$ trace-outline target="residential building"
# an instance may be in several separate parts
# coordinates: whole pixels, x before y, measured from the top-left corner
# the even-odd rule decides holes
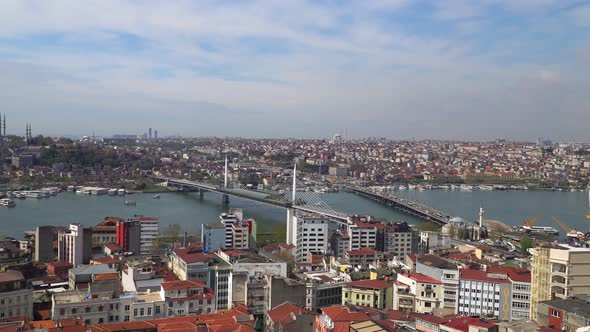
[[[393,302],[393,284],[386,280],[360,280],[347,283],[342,286],[342,305],[350,304],[355,305],[381,309],[391,309]]]
[[[582,294],[590,294],[590,248],[581,248],[564,245],[556,246],[541,246],[529,249],[532,255],[531,274],[531,311],[532,319],[537,320],[536,315],[538,311],[537,305],[539,302],[549,300],[553,297],[560,298],[565,298]]]
[[[268,290],[268,296],[269,302],[267,310],[269,310],[285,302],[291,303],[301,307],[306,307],[306,296],[307,288],[306,284],[295,279],[272,276],[273,277],[268,277],[270,286]]]
[[[384,262],[384,257],[383,253],[370,248],[362,248],[358,250],[346,251],[345,254],[345,260],[351,265],[356,268],[365,269],[365,270],[371,268],[371,267],[376,268],[380,263]]]
[[[435,309],[443,307],[443,300],[442,285],[441,281],[435,279],[420,273],[410,273],[408,274],[398,274],[396,282],[394,284],[393,309],[407,312],[424,313],[432,313]]]
[[[349,275],[344,273],[340,273],[333,271],[318,271],[316,272],[308,272],[296,275],[298,280],[306,285],[306,291],[305,306],[306,308],[315,312],[320,308],[333,305],[342,305],[342,288],[345,283],[352,281]]]
[[[442,308],[452,309],[454,313],[458,312],[459,280],[459,270],[456,265],[438,256],[427,254],[429,255],[422,255],[417,257],[415,265],[415,271],[419,273],[435,279],[441,282],[442,286],[443,302]]]
[[[40,262],[52,262],[55,258],[54,249],[53,245],[55,238],[55,228],[52,226],[37,226],[35,232],[35,239],[34,260]]]
[[[467,269],[460,269],[459,298],[459,314],[467,316],[476,316],[495,317],[500,320],[511,320],[511,306],[512,296],[511,291],[512,285],[506,274]]]
[[[250,246],[249,242],[250,236],[249,237],[250,224],[246,221],[240,221],[238,222],[234,222],[231,226],[231,234],[232,242],[230,248],[237,249],[235,250],[248,249]]]
[[[315,317],[314,313],[306,309],[291,303],[285,302],[265,312],[265,326],[264,331],[273,332],[295,332],[310,331],[313,329],[315,321]]]
[[[123,252],[138,254],[142,253],[141,252],[141,222],[137,220],[118,220],[116,224],[115,241],[121,248]]]
[[[9,271],[0,272],[0,320],[8,319],[18,317],[24,317],[27,319],[33,319],[33,290],[26,287],[26,280],[21,272],[12,270],[7,270]]]
[[[457,317],[439,325],[441,332],[462,332],[466,331],[489,332],[498,332],[498,325],[494,323],[483,320],[477,317]]]
[[[68,285],[70,290],[79,289],[87,289],[89,285],[92,281],[93,276],[118,274],[118,272],[105,264],[100,264],[96,265],[82,265],[72,268],[68,272]]]
[[[418,244],[418,248],[419,252],[424,253],[431,253],[436,250],[443,249],[447,249],[451,247],[451,243],[449,235],[444,235],[439,232],[431,231],[420,231],[420,240]]]
[[[165,300],[167,316],[177,316],[193,314],[213,313],[216,309],[216,305],[215,296],[212,289],[205,286],[203,282],[184,280],[165,282],[161,284],[160,298]]]
[[[370,317],[364,312],[354,311],[349,308],[338,305],[339,306],[332,306],[321,308],[321,312],[320,315],[316,316],[315,328],[315,332],[349,331],[351,323],[369,321]]]
[[[157,250],[158,243],[159,229],[159,219],[157,218],[140,216],[136,216],[131,219],[133,221],[139,221],[140,225],[140,255],[149,255],[155,253],[155,250]]]
[[[160,292],[125,292],[120,295],[120,305],[119,322],[142,321],[174,316],[166,310],[166,304],[165,299],[162,298]]]
[[[54,262],[47,263],[47,272],[48,276],[53,276],[65,281],[67,281],[69,277],[69,270],[73,268],[72,264],[68,262],[52,261]]]
[[[76,266],[89,263],[91,257],[92,241],[92,228],[86,228],[80,224],[70,224],[68,230],[58,233],[58,261],[66,261]]]
[[[350,238],[348,250],[350,251],[354,250],[358,250],[362,248],[370,248],[375,249],[377,245],[377,236],[378,228],[383,229],[384,225],[380,223],[360,222],[356,222],[348,225],[347,231]]]
[[[205,253],[195,248],[178,248],[169,257],[169,268],[176,274],[180,280],[189,280],[202,282],[205,286],[213,289],[217,303],[216,310],[225,310],[231,307],[232,291],[232,265],[217,254],[215,253]]]
[[[397,257],[405,257],[405,255],[418,252],[418,238],[417,233],[411,226],[404,222],[400,223],[396,223],[392,225],[388,225],[385,229],[384,238],[384,246],[383,250],[385,253],[393,255]]]
[[[226,242],[225,241],[226,229],[226,225],[216,224],[203,224],[201,230],[201,241],[203,244],[203,248],[204,252],[213,252],[225,247]]]
[[[537,317],[537,321],[540,325],[567,331],[579,331],[581,328],[590,326],[590,295],[584,295],[563,299],[558,298],[551,300],[538,302],[536,317]]]
[[[345,230],[338,230],[331,235],[330,242],[330,246],[332,250],[332,255],[337,258],[343,258],[345,253],[348,249],[350,245],[350,237]]]
[[[531,274],[530,270],[523,268],[507,267],[509,268],[497,267],[491,267],[487,270],[490,272],[506,274],[511,284],[511,315],[510,319],[514,321],[519,320],[526,320],[530,319],[531,284]]]
[[[287,243],[296,246],[296,253],[295,257],[297,262],[302,262],[307,261],[310,255],[314,254],[325,255],[328,251],[328,232],[329,220],[323,216],[311,214],[296,213],[288,215],[287,232]]]
[[[223,212],[220,216],[220,220],[221,224],[225,226],[225,244],[221,248],[233,248],[233,237],[232,228],[235,223],[240,223],[243,218],[243,213],[242,209],[234,208],[230,210],[229,214]]]

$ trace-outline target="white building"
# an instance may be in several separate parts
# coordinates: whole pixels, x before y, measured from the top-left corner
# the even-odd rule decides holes
[[[33,296],[32,289],[27,289],[25,279],[21,272],[17,271],[9,270],[4,272],[0,272],[0,319],[7,319],[17,317],[25,317],[28,319],[33,319]]]
[[[328,234],[329,220],[325,217],[313,214],[298,214],[288,213],[287,238],[287,243],[296,246],[296,260],[299,262],[307,261],[310,254],[324,254],[328,252]]]
[[[383,252],[399,257],[404,257],[408,254],[417,252],[418,248],[417,242],[417,235],[413,228],[406,223],[402,222],[387,226],[385,230],[384,239],[384,245]]]
[[[233,248],[233,243],[232,226],[236,223],[241,222],[243,217],[243,213],[242,209],[238,209],[234,208],[235,209],[230,209],[230,214],[222,213],[220,216],[220,220],[221,224],[225,225],[225,244],[223,248]]]
[[[458,312],[459,280],[459,269],[456,265],[437,256],[433,255],[423,255],[417,257],[415,266],[416,272],[438,280],[442,283],[442,302],[444,308],[452,309],[454,313]]]
[[[430,253],[438,249],[447,249],[451,247],[451,243],[449,235],[443,235],[438,232],[432,231],[421,231],[420,234],[419,251],[423,253]]]
[[[350,240],[348,250],[358,250],[362,248],[375,248],[377,244],[377,235],[378,227],[383,227],[383,224],[379,224],[363,222],[357,222],[348,225],[348,233]]]
[[[90,228],[85,228],[79,224],[70,224],[67,231],[58,233],[58,261],[66,261],[70,263],[75,267],[82,264],[86,264],[89,262],[91,254],[92,236]]]
[[[510,320],[511,316],[511,284],[506,274],[496,273],[491,273],[479,270],[461,269],[460,273],[458,313],[465,316],[479,316],[496,317],[501,320]]]
[[[160,298],[165,301],[167,313],[168,316],[177,316],[193,314],[205,314],[215,312],[215,296],[211,288],[207,288],[202,282],[183,280],[175,281],[162,283],[162,288],[160,292]]]

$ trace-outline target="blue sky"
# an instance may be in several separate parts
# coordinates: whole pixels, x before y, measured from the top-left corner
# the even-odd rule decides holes
[[[9,0],[0,2],[0,113],[7,113],[9,132],[23,134],[26,121],[32,123],[35,132],[52,135],[83,134],[145,133],[147,127],[158,128],[161,135],[201,135],[267,137],[327,137],[347,127],[350,137],[383,136],[392,138],[491,139],[498,137],[532,140],[542,136],[562,140],[590,141],[590,102],[588,70],[590,63],[590,1],[544,0],[458,0],[272,1],[253,0],[239,1],[41,1]]]

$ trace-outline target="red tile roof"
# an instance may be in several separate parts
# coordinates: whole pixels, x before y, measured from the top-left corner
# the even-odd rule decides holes
[[[171,281],[162,283],[161,286],[164,290],[179,290],[191,288],[204,288],[205,286],[202,282],[185,280],[177,280],[175,281]]]
[[[502,273],[507,275],[512,281],[527,283],[525,282],[531,282],[531,271],[525,268],[507,267],[489,267],[488,271],[492,273]]]
[[[409,278],[421,283],[441,284],[441,281],[437,280],[433,278],[420,273],[412,273],[405,275]]]
[[[333,306],[321,308],[322,313],[329,317],[333,322],[349,322],[369,320],[369,316],[362,312],[351,312],[348,308],[340,306]]]
[[[302,314],[307,313],[311,314],[312,312],[304,308],[298,306],[291,303],[286,302],[266,312],[268,316],[272,322],[277,323],[281,323],[284,325],[288,324],[294,321],[291,314],[298,316]]]
[[[469,326],[475,326],[484,328],[488,329],[497,325],[495,324],[483,321],[479,318],[475,317],[460,317],[443,324],[442,325],[458,330],[466,332],[470,331],[469,330]]]
[[[503,279],[495,278],[488,277],[488,273],[485,271],[480,270],[464,269],[460,269],[460,279],[463,280],[469,280],[482,281],[496,283],[509,283],[511,282],[507,279]]]
[[[349,256],[358,255],[373,255],[377,253],[377,251],[373,249],[369,248],[363,248],[358,250],[346,251],[346,252]]]
[[[94,280],[116,280],[120,279],[120,277],[118,273],[107,273],[103,274],[98,274],[94,275]]]
[[[384,228],[384,224],[383,223],[379,223],[361,222],[356,222],[354,223],[357,227],[362,228],[373,228],[382,229]]]
[[[204,253],[200,251],[194,250],[195,249],[190,250],[186,248],[180,248],[173,251],[177,256],[186,263],[188,264],[200,262],[206,262],[210,259],[215,259],[216,255],[209,253]]]
[[[392,283],[390,283],[384,280],[358,280],[360,281],[356,281],[350,282],[345,284],[345,286],[356,288],[369,289],[384,289],[392,287]]]

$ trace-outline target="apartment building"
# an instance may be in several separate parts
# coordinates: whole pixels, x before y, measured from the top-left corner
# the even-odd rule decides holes
[[[89,263],[91,257],[92,243],[92,228],[86,228],[80,224],[70,224],[68,229],[66,231],[58,233],[58,260],[68,262],[75,266]]]
[[[168,316],[178,316],[192,314],[214,313],[216,308],[215,297],[212,289],[207,287],[201,282],[185,280],[165,282],[161,285],[160,297],[165,301]]]
[[[123,252],[130,252],[136,254],[141,254],[141,225],[140,221],[136,220],[118,220],[115,227],[115,241],[121,248]]]
[[[442,284],[440,281],[420,273],[410,273],[408,274],[398,274],[397,280],[394,284],[393,295],[393,309],[413,313],[432,313],[434,309],[443,307]]]
[[[345,230],[337,230],[337,231],[333,233],[330,239],[330,246],[332,250],[332,255],[337,258],[343,258],[346,251],[348,251],[350,241],[350,237]]]
[[[221,224],[203,224],[201,230],[201,241],[203,244],[203,250],[207,252],[213,252],[225,247],[226,243],[225,239],[226,235],[226,226]]]
[[[383,253],[370,248],[362,248],[358,250],[346,251],[345,254],[345,260],[351,265],[356,268],[364,269],[368,269],[371,267],[376,267],[384,261],[384,257]]]
[[[511,308],[512,296],[511,291],[512,285],[506,274],[489,272],[479,270],[461,269],[460,272],[459,295],[459,314],[467,316],[478,316],[495,317],[501,320],[511,320]]]
[[[299,213],[293,214],[289,213],[287,225],[287,243],[296,246],[296,253],[295,257],[297,262],[304,262],[308,260],[310,255],[316,254],[321,255],[328,253],[328,234],[329,220],[323,216],[305,213]]]
[[[213,289],[217,303],[216,310],[226,310],[231,308],[232,290],[232,265],[216,253],[205,253],[194,248],[180,248],[173,251],[169,257],[169,268],[182,280],[200,281],[207,287]]]
[[[497,267],[490,267],[487,271],[495,273],[501,273],[506,275],[511,284],[511,301],[510,299],[511,315],[510,320],[516,321],[517,320],[526,320],[530,318],[531,285],[531,274],[530,270],[523,268],[517,268],[513,267],[509,268]]]
[[[345,283],[352,281],[348,275],[343,273],[337,273],[333,271],[319,271],[317,272],[308,272],[296,275],[298,280],[306,285],[305,300],[305,307],[314,312],[323,307],[342,304],[342,288]]]
[[[558,245],[554,246],[542,246],[529,249],[532,255],[531,284],[531,318],[537,322],[538,303],[542,301],[550,300],[554,297],[563,299],[572,296],[584,294],[590,294],[590,248],[580,248],[563,245]]]
[[[559,298],[552,300],[538,302],[536,317],[538,324],[556,329],[567,331],[583,331],[582,328],[590,326],[590,295],[583,295],[570,298],[564,299]]]
[[[358,250],[362,248],[373,248],[373,249],[377,247],[377,235],[378,229],[383,229],[384,225],[381,223],[357,222],[347,225],[347,232],[350,239],[348,249],[349,251],[354,250]]]
[[[452,309],[454,313],[458,312],[459,280],[459,270],[456,265],[438,256],[432,255],[423,255],[417,257],[415,265],[415,271],[440,281],[442,285],[443,303],[442,307],[445,308]]]
[[[380,309],[391,309],[393,302],[393,285],[391,282],[384,280],[360,280],[347,283],[342,286],[342,305],[350,304]]]
[[[418,252],[418,239],[417,232],[410,226],[406,222],[396,223],[392,225],[388,225],[385,229],[384,236],[384,243],[383,250],[385,253],[400,257],[405,257],[405,255]]]
[[[140,224],[140,255],[149,255],[154,253],[154,250],[157,250],[157,244],[159,233],[159,219],[157,218],[140,216],[136,216],[132,218],[131,217],[131,221],[138,221]]]
[[[37,226],[35,232],[35,238],[34,259],[35,261],[46,262],[52,262],[55,258],[53,243],[55,238],[55,230],[54,226]]]
[[[9,271],[0,272],[0,320],[4,319],[8,319],[16,317],[24,317],[28,319],[33,319],[33,293],[32,289],[26,287],[26,281],[22,273],[18,271],[8,270]]]

